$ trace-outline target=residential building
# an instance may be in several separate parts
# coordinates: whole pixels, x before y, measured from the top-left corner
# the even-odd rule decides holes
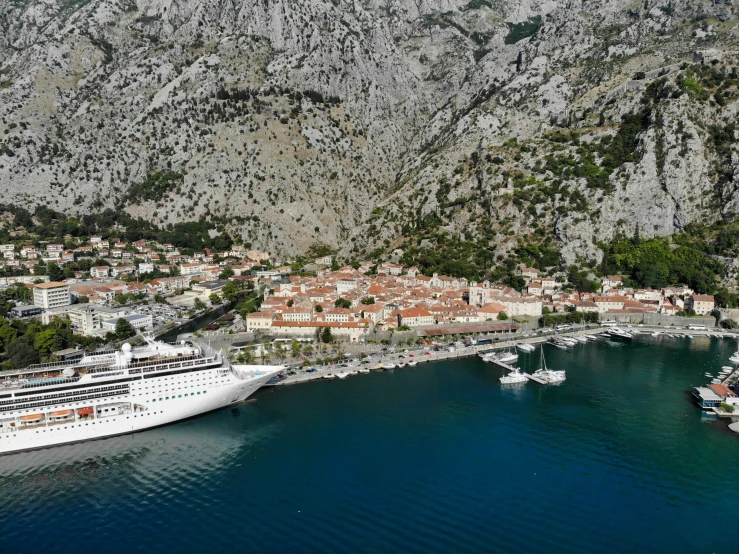
[[[697,315],[709,315],[715,309],[715,300],[713,295],[704,295],[694,294],[688,298],[688,308],[693,309]]]
[[[70,305],[71,301],[70,293],[68,284],[61,282],[48,282],[35,285],[33,289],[33,293],[34,305],[38,306],[46,310]]]
[[[93,278],[104,278],[109,276],[109,272],[110,268],[107,266],[95,266],[90,269],[90,273]]]

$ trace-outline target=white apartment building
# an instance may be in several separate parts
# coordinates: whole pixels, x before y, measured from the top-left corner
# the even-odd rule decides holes
[[[90,273],[93,278],[101,278],[108,277],[110,268],[107,266],[95,266],[90,269]]]
[[[151,273],[154,272],[154,264],[152,263],[140,263],[138,266],[138,270],[139,274],[147,273]]]
[[[42,308],[46,310],[70,305],[71,301],[69,287],[66,283],[60,282],[39,283],[34,287],[33,292],[34,305]]]

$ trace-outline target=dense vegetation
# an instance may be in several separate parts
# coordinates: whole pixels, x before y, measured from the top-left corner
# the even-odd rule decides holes
[[[70,217],[42,206],[37,207],[32,215],[26,208],[10,205],[0,205],[0,212],[13,213],[15,226],[26,229],[27,235],[23,236],[11,235],[8,228],[0,229],[0,243],[22,241],[38,245],[39,241],[54,241],[70,247],[75,246],[66,237],[83,239],[96,234],[106,237],[118,237],[129,242],[143,239],[172,244],[181,249],[198,250],[208,247],[217,250],[227,250],[233,243],[231,237],[223,231],[219,224],[204,219],[167,225],[166,228],[161,228],[146,220],[139,218],[135,218],[120,210],[108,209],[98,213],[87,214],[79,218]],[[209,231],[220,231],[219,235],[211,238]]]
[[[141,183],[135,184],[130,187],[127,193],[120,201],[122,207],[129,204],[136,204],[145,201],[161,201],[169,192],[180,192],[178,187],[182,184],[183,178],[181,174],[170,171],[163,171],[151,174],[146,180]]]
[[[43,325],[36,321],[9,320],[2,318],[0,322],[0,356],[3,360],[1,366],[3,370],[20,369],[32,364],[51,360],[53,352],[72,347],[78,347],[93,348],[102,343],[102,339],[73,334],[70,323],[67,319],[56,318],[48,325]]]

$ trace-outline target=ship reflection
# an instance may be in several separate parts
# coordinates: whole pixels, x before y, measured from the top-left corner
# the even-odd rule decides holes
[[[241,406],[170,425],[131,434],[26,452],[15,453],[0,457],[0,495],[5,486],[14,481],[21,480],[43,486],[44,482],[72,481],[89,482],[109,473],[172,474],[182,470],[197,472],[201,470],[212,470],[224,465],[242,451],[267,438],[274,432],[274,425],[268,421],[254,421],[254,417],[240,417],[245,407]]]

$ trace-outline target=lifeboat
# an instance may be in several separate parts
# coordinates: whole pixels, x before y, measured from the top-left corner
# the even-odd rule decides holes
[[[34,414],[30,415],[21,416],[19,420],[23,422],[30,423],[40,421],[44,419],[44,414]]]
[[[56,418],[60,418],[72,416],[74,411],[71,409],[67,409],[69,410],[62,410],[58,411],[50,412],[50,417]]]
[[[91,407],[84,407],[86,408],[81,408],[77,410],[77,414],[80,416],[85,416],[94,414],[93,413],[93,408]]]

